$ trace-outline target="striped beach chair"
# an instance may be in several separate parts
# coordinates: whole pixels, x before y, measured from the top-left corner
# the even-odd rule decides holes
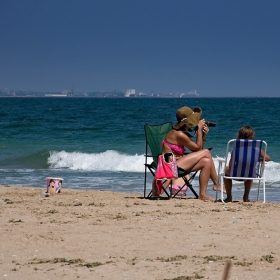
[[[258,181],[258,187],[257,200],[259,200],[260,190],[261,184],[263,191],[263,201],[265,204],[265,158],[267,147],[267,143],[262,140],[232,139],[227,143],[226,154],[226,159],[218,159],[219,163],[218,172],[221,184],[223,187],[223,181],[222,183],[223,178],[237,180],[239,181],[250,180]],[[232,157],[232,164],[229,177],[225,175],[225,170],[229,160],[230,156]],[[265,151],[264,152],[264,156],[261,161],[261,150]],[[223,202],[223,191],[221,188],[221,199]],[[229,153],[231,147],[232,149],[232,154]],[[224,165],[224,168],[221,167]],[[217,192],[216,197],[217,199]]]

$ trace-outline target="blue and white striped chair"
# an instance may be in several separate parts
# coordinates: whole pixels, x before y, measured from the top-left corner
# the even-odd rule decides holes
[[[218,159],[219,165],[218,169],[219,179],[222,187],[223,185],[223,179],[244,180],[258,180],[258,187],[257,200],[259,200],[260,190],[261,184],[262,182],[263,196],[263,201],[265,204],[265,158],[267,147],[267,143],[262,140],[232,139],[227,143],[226,154],[226,159]],[[228,164],[231,155],[232,159],[232,164],[229,176],[225,175],[226,167]],[[223,186],[221,189],[221,199],[224,203],[223,196]],[[261,161],[261,150],[265,151],[264,152],[264,156]],[[229,154],[230,148],[232,148],[232,152],[233,153]],[[216,193],[216,201],[217,199],[217,191]],[[224,165],[224,168],[221,166]]]

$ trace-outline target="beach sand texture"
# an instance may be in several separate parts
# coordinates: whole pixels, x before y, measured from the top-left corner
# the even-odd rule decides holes
[[[1,239],[0,263],[1,279],[150,279],[222,279],[227,261],[232,264],[228,279],[280,279],[280,204],[256,202],[245,203],[237,202],[226,204],[200,201],[192,198],[164,200],[152,200],[142,199],[143,195],[130,193],[63,189],[62,193],[46,197],[40,196],[41,188],[0,186]]]

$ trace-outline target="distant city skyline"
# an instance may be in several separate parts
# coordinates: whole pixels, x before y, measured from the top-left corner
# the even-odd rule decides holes
[[[46,1],[28,0],[1,0],[0,5],[0,29],[2,41],[0,47],[0,89],[7,89],[40,92],[52,92],[73,91],[83,93],[95,91],[100,92],[124,92],[128,89],[135,89],[139,93],[150,95],[151,93],[167,95],[171,93],[186,94],[196,89],[200,97],[254,97],[280,97],[280,39],[278,35],[280,26],[280,0],[246,0],[242,1],[218,0],[99,0],[70,0],[64,1],[50,0]]]
[[[35,97],[62,97],[60,96],[69,97],[95,97],[108,96],[131,97],[135,96],[142,97],[146,97],[144,96],[151,97],[200,97],[196,90],[190,91],[187,93],[177,93],[173,92],[165,94],[151,92],[151,93],[146,94],[142,92],[139,92],[135,89],[128,89],[124,92],[120,91],[101,91],[79,92],[75,92],[73,87],[71,91],[65,90],[52,92],[50,91],[40,91],[18,90],[11,90],[7,88],[3,88],[5,89],[0,89],[0,97],[19,97],[21,96],[26,97],[30,96]]]
[[[99,91],[79,92],[75,92],[66,90],[58,91],[37,91],[9,90],[7,88],[3,89],[0,89],[0,97],[94,97],[98,98],[107,97],[128,98],[135,97],[146,98],[144,97],[153,98],[220,98],[224,97],[237,98],[280,98],[280,96],[256,96],[258,95],[252,96],[203,96],[198,94],[196,90],[191,91],[187,93],[180,93],[172,92],[164,94],[152,92],[148,94],[142,92],[138,92],[134,89],[129,89],[125,92],[121,91]]]

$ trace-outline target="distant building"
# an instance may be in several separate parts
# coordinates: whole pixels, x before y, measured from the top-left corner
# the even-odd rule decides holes
[[[189,91],[186,95],[186,93],[182,93],[181,92],[180,97],[199,97],[199,95],[196,90],[191,90],[193,91]]]
[[[198,97],[199,95],[196,90],[195,90],[188,92],[189,97],[190,96],[194,96]]]
[[[139,92],[139,97],[142,96],[147,96],[147,94],[142,92]]]
[[[136,96],[136,90],[134,89],[127,89],[125,95],[125,97]]]
[[[67,97],[67,94],[45,94],[45,97]]]

